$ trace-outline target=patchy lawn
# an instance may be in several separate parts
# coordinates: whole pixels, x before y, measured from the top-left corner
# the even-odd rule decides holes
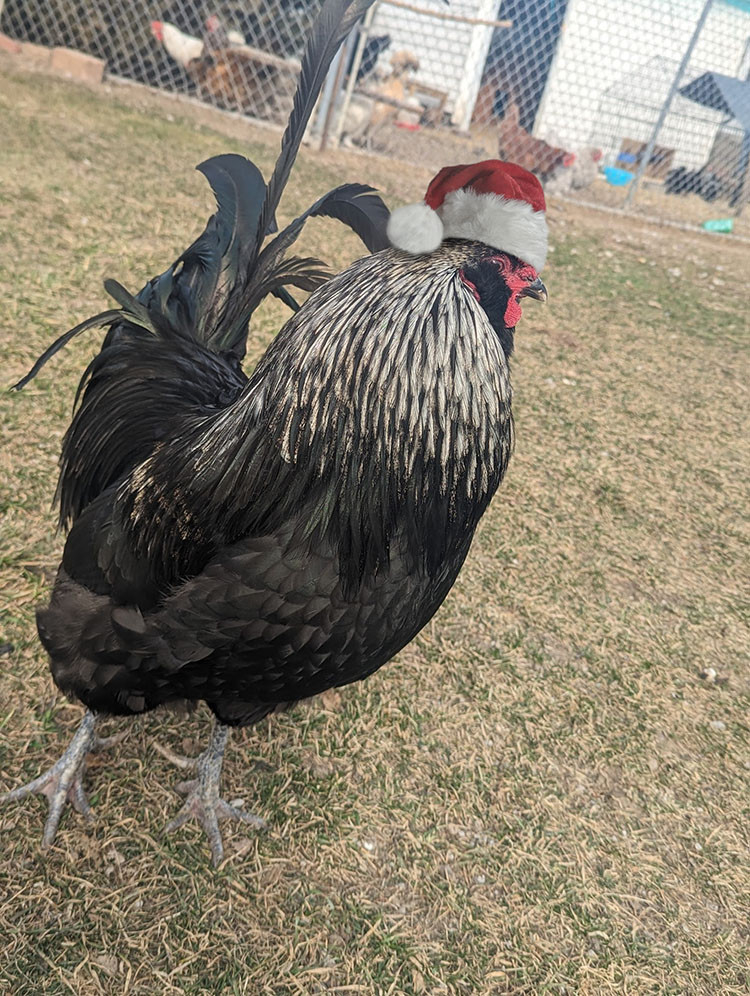
[[[517,446],[511,469],[482,526],[461,578],[434,622],[380,674],[234,736],[225,767],[226,797],[240,796],[271,825],[263,835],[227,826],[227,862],[214,873],[198,828],[162,833],[180,802],[169,786],[181,777],[153,748],[156,741],[194,753],[208,736],[210,715],[151,715],[135,723],[125,744],[92,760],[88,776],[97,822],[91,830],[69,812],[49,854],[39,852],[44,806],[40,799],[0,809],[0,991],[15,994],[405,994],[745,994],[750,986],[748,517],[748,246],[553,203],[548,307],[527,306],[514,365]],[[57,333],[107,305],[101,278],[114,275],[134,292],[194,238],[212,207],[208,186],[192,166],[220,150],[246,152],[268,171],[279,137],[213,116],[215,131],[191,108],[126,90],[94,91],[18,72],[0,60],[0,291],[5,383],[10,386]],[[31,778],[59,756],[82,712],[56,694],[34,630],[33,607],[45,598],[62,549],[50,507],[58,453],[79,374],[97,346],[91,331],[52,361],[27,391],[0,399],[5,445],[0,466],[2,633],[16,649],[0,659],[0,791]],[[360,156],[303,154],[284,205],[286,217],[347,177],[379,183],[391,201],[419,196],[430,173]],[[340,268],[358,248],[334,223],[312,222],[304,246]],[[253,331],[249,358],[258,359],[284,312],[270,305]]]

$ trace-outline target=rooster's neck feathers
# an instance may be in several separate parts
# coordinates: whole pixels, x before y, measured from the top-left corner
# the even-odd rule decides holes
[[[449,251],[422,264],[424,273],[415,272],[414,262],[394,251],[358,262],[315,296],[315,308],[291,320],[244,394],[251,397],[258,381],[266,387],[268,424],[284,460],[293,466],[315,465],[322,476],[332,460],[340,463],[342,472],[354,462],[363,474],[369,461],[376,477],[390,466],[399,478],[399,487],[413,487],[418,463],[431,469],[431,483],[442,496],[458,497],[459,482],[453,475],[464,478],[464,498],[480,499],[487,493],[494,453],[494,432],[510,399],[509,373],[498,341],[485,316],[461,283]]]

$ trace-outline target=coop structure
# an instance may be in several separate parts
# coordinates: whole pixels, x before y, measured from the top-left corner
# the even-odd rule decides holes
[[[564,20],[532,129],[537,136],[555,135],[571,147],[600,142],[614,162],[623,139],[647,141],[704,6],[704,0],[644,0],[628,3],[617,0],[567,0]],[[750,70],[750,0],[715,0],[693,51],[690,67],[683,82],[708,69],[744,79]],[[677,97],[659,135],[658,144],[680,152],[674,163],[696,168],[706,161],[723,120],[721,115]]]

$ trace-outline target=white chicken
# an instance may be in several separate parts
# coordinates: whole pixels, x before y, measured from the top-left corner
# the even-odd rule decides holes
[[[206,43],[202,39],[183,32],[170,22],[153,20],[151,24],[152,33],[172,58],[185,69],[190,63],[202,58],[206,49]],[[230,30],[225,33],[230,47],[245,46],[245,39],[238,31]],[[212,25],[213,18],[209,18],[205,25],[210,35],[214,29]]]

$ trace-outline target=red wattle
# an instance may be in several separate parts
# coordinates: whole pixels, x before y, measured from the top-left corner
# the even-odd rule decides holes
[[[520,303],[514,291],[510,298],[505,312],[504,321],[506,328],[515,328],[522,316],[522,311]]]

